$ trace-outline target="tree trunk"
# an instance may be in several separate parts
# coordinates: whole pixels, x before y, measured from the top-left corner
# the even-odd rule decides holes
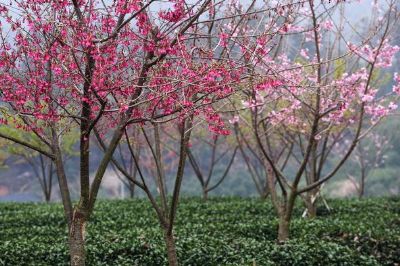
[[[307,217],[310,218],[315,218],[317,215],[317,204],[319,193],[321,188],[319,187],[318,187],[308,191],[306,197],[305,202],[307,210]],[[319,179],[319,178],[315,180],[318,181]]]
[[[269,195],[269,191],[267,187],[265,190],[264,188],[264,190],[260,195],[260,199],[262,200],[266,200],[267,199]]]
[[[45,199],[46,203],[49,203],[51,199],[51,194],[49,193],[45,193]]]
[[[366,172],[362,171],[361,182],[360,180],[359,195],[359,199],[362,199],[364,195],[365,189],[365,173]]]
[[[364,196],[364,189],[360,189],[358,197],[360,198],[358,199],[362,199]]]
[[[291,191],[289,195],[288,199],[284,206],[281,210],[279,214],[279,218],[280,218],[279,222],[278,235],[278,243],[282,243],[286,242],[289,238],[290,232],[290,225],[296,197],[296,193],[295,191]]]
[[[131,183],[129,183],[129,188],[130,198],[134,198],[135,194],[135,185]]]
[[[165,234],[165,239],[167,251],[167,254],[169,266],[179,266],[178,261],[175,243],[174,237],[172,233],[170,234],[169,235],[167,231]]]
[[[279,221],[278,236],[278,241],[279,243],[283,243],[287,241],[289,239],[289,235],[290,221],[284,217],[280,217]]]
[[[85,231],[86,221],[84,217],[82,216],[79,217],[76,211],[71,225],[69,236],[70,259],[70,266],[85,266]]]
[[[203,188],[203,200],[206,201],[208,200],[208,192],[206,188]]]

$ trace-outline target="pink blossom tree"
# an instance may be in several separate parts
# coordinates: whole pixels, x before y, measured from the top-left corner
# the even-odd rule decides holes
[[[181,151],[185,153],[191,126],[191,116],[203,116],[210,125],[210,129],[219,133],[223,128],[211,104],[233,92],[229,85],[238,80],[236,71],[228,61],[222,64],[212,59],[212,54],[203,48],[196,31],[202,29],[201,15],[214,7],[211,0],[188,3],[184,1],[170,1],[166,8],[154,7],[155,1],[76,1],[18,0],[0,4],[1,27],[0,36],[0,67],[1,99],[7,110],[3,115],[16,118],[15,127],[31,132],[41,141],[38,145],[1,131],[0,136],[38,152],[52,160],[56,168],[64,211],[69,230],[69,246],[72,265],[85,265],[85,228],[93,211],[103,175],[127,127],[140,123],[161,123],[168,119],[177,119],[182,126],[182,136]],[[71,199],[61,144],[63,134],[76,128],[79,132],[80,182],[79,201],[73,206]],[[89,178],[90,148],[94,131],[103,142],[105,151],[96,170],[93,182]],[[178,196],[174,196],[173,203],[176,208]],[[3,117],[1,121],[5,124],[8,119]],[[170,265],[176,265],[172,258]],[[172,233],[172,225],[168,230]]]
[[[257,38],[257,53],[247,39],[242,42],[243,59],[248,63],[248,71],[251,75],[246,88],[242,104],[234,103],[240,118],[238,122],[248,126],[251,130],[264,159],[267,163],[269,186],[272,201],[279,218],[278,241],[286,241],[289,237],[289,228],[296,199],[300,196],[307,204],[310,216],[315,215],[314,202],[310,200],[317,194],[321,185],[333,177],[349,157],[359,141],[375,123],[390,112],[395,107],[377,95],[378,87],[375,77],[379,69],[390,67],[393,57],[400,48],[389,44],[390,35],[399,18],[399,14],[394,1],[389,1],[376,19],[371,21],[371,25],[365,34],[357,33],[361,40],[356,44],[350,43],[344,32],[349,25],[344,18],[335,24],[331,19],[337,8],[345,8],[346,2],[340,1],[330,3],[307,1],[306,5],[292,5],[289,9],[277,4],[282,16],[289,19],[279,28],[286,38],[272,39]],[[326,160],[331,153],[331,148],[344,134],[351,134],[351,144],[335,165],[327,167]],[[293,149],[286,149],[282,158],[289,158],[290,168],[286,171],[281,169],[286,163],[286,159],[276,160],[276,149],[271,149],[271,142],[277,147],[296,145]],[[292,54],[287,52],[291,42],[295,37],[296,45]]]
[[[244,6],[233,0],[226,5],[222,2],[210,4],[208,18],[203,17],[189,33],[193,36],[182,40],[180,50],[181,57],[172,64],[166,62],[165,67],[156,70],[153,77],[148,84],[153,90],[149,91],[150,95],[159,97],[160,102],[149,102],[149,113],[156,115],[144,126],[143,135],[146,140],[144,144],[150,152],[155,170],[151,173],[145,171],[137,159],[134,150],[129,151],[138,169],[139,179],[135,179],[115,158],[110,159],[121,173],[138,187],[143,190],[150,201],[156,213],[164,233],[169,264],[178,265],[178,258],[175,246],[173,229],[177,208],[186,159],[188,152],[187,146],[189,142],[193,128],[208,124],[208,130],[214,134],[227,135],[229,132],[220,114],[226,103],[225,99],[235,93],[235,89],[240,90],[243,83],[247,76],[244,72],[244,64],[237,52],[236,40],[244,39],[250,24],[255,21],[253,15],[257,13],[270,12],[277,20],[277,9],[269,6],[256,6],[256,1],[252,1],[248,6]],[[167,145],[162,135],[171,130],[164,130],[161,124],[169,123],[176,114],[178,121],[177,127],[178,134],[176,138],[178,143],[176,155],[178,159],[177,169],[173,183],[172,198],[168,199],[166,190],[165,159],[163,150]],[[151,178],[155,181],[157,189],[156,196],[160,196],[160,202],[157,202],[148,184]],[[179,108],[184,108],[183,112],[175,112],[171,107],[180,99]],[[105,151],[107,147],[102,139],[101,134],[97,134],[99,142]],[[125,140],[130,142],[129,127],[125,131]],[[187,94],[177,93],[176,88],[184,87]],[[168,118],[158,115],[161,110],[169,114]],[[276,35],[280,34],[278,29],[274,29],[271,34]],[[168,97],[160,92],[169,92]],[[145,178],[145,174],[150,174],[150,178]],[[216,16],[218,10],[222,17]],[[173,66],[179,66],[178,72]]]

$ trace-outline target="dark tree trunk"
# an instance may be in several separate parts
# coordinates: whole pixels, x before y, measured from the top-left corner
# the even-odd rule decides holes
[[[135,193],[134,188],[134,186],[130,185],[129,190],[130,194],[130,198],[134,198]]]
[[[208,200],[208,192],[206,188],[203,188],[203,200],[206,201]]]
[[[134,198],[135,194],[135,185],[132,181],[128,180],[127,187],[129,192],[129,196],[130,198]],[[133,176],[133,180],[136,180],[135,176],[131,175]]]
[[[364,197],[364,188],[360,188],[359,195],[358,194],[360,200],[361,199]]]
[[[167,254],[169,266],[177,266],[179,265],[177,255],[174,237],[172,233],[170,234],[166,233],[165,234],[165,241],[167,250]]]
[[[362,199],[364,195],[365,191],[365,179],[366,177],[365,170],[362,170],[361,181],[360,180],[359,195],[359,199]]]
[[[51,198],[51,194],[49,193],[45,193],[45,200],[47,203],[50,202]]]
[[[70,261],[70,266],[84,266],[86,257],[85,250],[85,232],[86,220],[84,216],[79,212],[75,211],[73,220],[72,221],[69,234]]]

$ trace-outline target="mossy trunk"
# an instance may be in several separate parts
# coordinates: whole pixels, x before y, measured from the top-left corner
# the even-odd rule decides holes
[[[267,200],[267,199],[269,195],[269,191],[268,190],[264,190],[260,195],[260,199],[263,200]]]

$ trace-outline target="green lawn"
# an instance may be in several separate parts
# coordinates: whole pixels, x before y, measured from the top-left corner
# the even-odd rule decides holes
[[[333,210],[330,214],[321,206],[319,210],[319,218],[312,220],[307,220],[300,217],[303,207],[298,204],[291,229],[292,240],[283,245],[276,244],[277,221],[271,204],[257,199],[213,198],[206,203],[194,198],[181,200],[175,232],[179,257],[182,265],[395,265],[400,263],[400,198],[369,199],[360,201],[356,200],[328,200]],[[124,200],[122,201],[100,201],[96,206],[95,214],[88,227],[87,248],[89,265],[166,265],[166,257],[164,251],[163,238],[154,213],[146,200]],[[0,203],[0,265],[68,265],[68,259],[66,226],[60,204],[32,204]]]

